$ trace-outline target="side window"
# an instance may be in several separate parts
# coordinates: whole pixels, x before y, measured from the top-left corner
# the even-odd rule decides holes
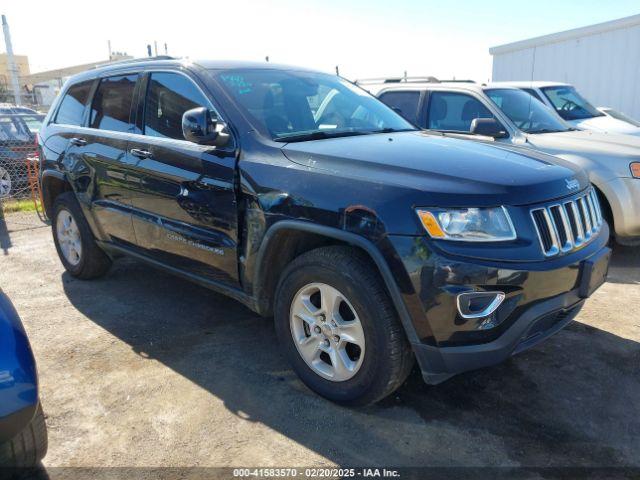
[[[210,103],[193,82],[183,75],[174,73],[152,73],[147,89],[144,119],[144,134],[151,136],[178,139],[184,139],[182,128],[182,115],[188,110],[198,107],[204,107],[211,108]]]
[[[90,123],[90,127],[106,130],[124,132],[128,132],[133,127],[130,117],[134,90],[138,75],[124,75],[105,78],[101,80],[93,100],[92,105]]]
[[[82,124],[83,115],[93,81],[86,81],[70,86],[63,98],[55,118],[54,123],[78,126]]]
[[[490,111],[477,99],[467,94],[459,93],[435,91],[431,93],[428,105],[427,129],[457,132],[469,132],[470,130],[472,121],[477,118],[494,118]]]
[[[383,93],[380,97],[380,100],[403,116],[407,120],[417,125],[417,115],[418,105],[420,98],[420,92],[416,91],[391,91]]]
[[[542,99],[534,89],[526,88],[521,89],[538,100],[544,103]]]

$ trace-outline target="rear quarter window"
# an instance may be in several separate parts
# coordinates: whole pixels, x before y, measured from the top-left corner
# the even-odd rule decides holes
[[[63,98],[55,118],[54,123],[78,126],[82,125],[83,116],[90,92],[92,81],[86,81],[70,86]]]

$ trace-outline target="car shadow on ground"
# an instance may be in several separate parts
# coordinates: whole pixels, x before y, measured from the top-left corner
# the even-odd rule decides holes
[[[281,355],[271,319],[260,318],[237,302],[186,281],[155,270],[133,260],[123,259],[101,280],[83,283],[63,273],[64,288],[72,304],[91,320],[131,346],[141,356],[161,362],[224,401],[226,408],[248,421],[259,422],[340,465],[370,465],[393,466],[445,465],[612,466],[639,464],[640,420],[637,403],[640,396],[640,343],[576,322],[541,345],[494,367],[460,375],[438,386],[426,386],[416,370],[401,389],[378,405],[360,409],[341,408],[317,396],[299,382]]]

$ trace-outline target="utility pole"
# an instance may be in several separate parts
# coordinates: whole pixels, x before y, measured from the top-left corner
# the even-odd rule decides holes
[[[158,56],[157,42],[158,41],[154,40],[154,56]]]
[[[2,15],[2,24],[6,48],[8,64],[8,68],[11,79],[12,88],[14,97],[15,105],[21,105],[20,94],[20,90],[18,76],[18,70],[15,62],[11,40],[9,28],[5,15]]]

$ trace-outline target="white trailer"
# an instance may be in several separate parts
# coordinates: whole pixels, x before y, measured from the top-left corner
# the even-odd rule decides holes
[[[629,17],[507,44],[490,48],[489,52],[493,57],[493,81],[551,81],[571,84],[594,105],[614,108],[640,121],[640,14]]]

